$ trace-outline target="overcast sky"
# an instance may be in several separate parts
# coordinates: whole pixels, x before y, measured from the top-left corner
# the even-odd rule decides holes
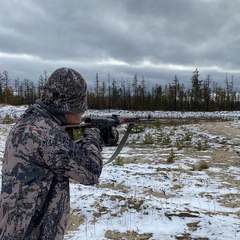
[[[82,74],[90,86],[94,81],[97,72],[101,81],[106,81],[108,72],[116,81],[131,80],[136,73],[141,81],[142,75],[152,84],[162,84],[172,83],[176,74],[180,83],[189,84],[193,71],[197,68],[203,81],[209,73],[213,81],[224,84],[226,77],[234,76],[234,84],[240,83],[240,0],[91,0],[0,0],[0,72],[7,70],[12,81],[18,77],[21,81],[25,78],[36,82],[45,69],[49,75],[56,69],[64,66],[73,68]]]

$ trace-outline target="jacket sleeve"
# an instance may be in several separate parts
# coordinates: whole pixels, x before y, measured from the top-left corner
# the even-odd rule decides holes
[[[82,141],[79,144],[69,138],[67,133],[62,129],[55,126],[48,129],[44,129],[42,133],[42,143],[39,147],[42,157],[47,168],[56,174],[62,176],[69,177],[77,181],[82,184],[87,185],[92,185],[98,182],[102,169],[102,160],[101,153],[102,149],[99,130],[95,128],[90,128],[85,130]]]

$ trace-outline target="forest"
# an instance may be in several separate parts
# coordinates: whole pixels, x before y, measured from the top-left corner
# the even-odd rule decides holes
[[[96,72],[96,77],[94,81],[94,86],[88,89],[88,105],[89,109],[117,109],[128,110],[153,111],[157,110],[168,111],[231,111],[240,110],[240,95],[233,81],[233,76],[229,79],[227,75],[224,86],[220,86],[217,82],[213,80],[209,74],[203,79],[200,78],[199,70],[195,69],[189,79],[190,83],[188,88],[182,82],[181,84],[176,74],[172,83],[164,85],[156,84],[150,87],[148,82],[144,76],[140,78],[136,73],[131,80],[122,79],[120,82],[115,80],[109,73],[105,80],[101,81]],[[11,80],[7,70],[4,70],[0,75],[0,104],[21,105],[34,103],[36,99],[39,99],[45,82],[48,78],[46,70],[39,77],[38,81],[34,82],[27,79],[21,80],[17,78],[13,81]]]

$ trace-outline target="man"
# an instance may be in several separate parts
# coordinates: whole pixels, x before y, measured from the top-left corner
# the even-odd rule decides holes
[[[95,128],[86,128],[83,132],[83,137],[82,141],[76,143],[69,136],[62,126],[69,124],[79,124],[81,121],[81,116],[86,109],[86,94],[87,86],[85,81],[81,75],[73,69],[67,68],[60,68],[53,72],[45,84],[41,99],[29,107],[10,132],[6,144],[2,169],[2,185],[0,201],[0,240],[20,239],[29,240],[62,240],[67,221],[67,216],[69,212],[69,177],[85,185],[93,185],[97,182],[102,170],[101,145],[99,130]]]

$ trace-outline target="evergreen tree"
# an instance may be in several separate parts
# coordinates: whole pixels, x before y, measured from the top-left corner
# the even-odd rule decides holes
[[[192,106],[192,110],[197,111],[202,110],[201,106],[202,102],[202,82],[199,78],[199,71],[196,69],[193,73],[193,75],[191,79],[192,85],[191,94]]]

